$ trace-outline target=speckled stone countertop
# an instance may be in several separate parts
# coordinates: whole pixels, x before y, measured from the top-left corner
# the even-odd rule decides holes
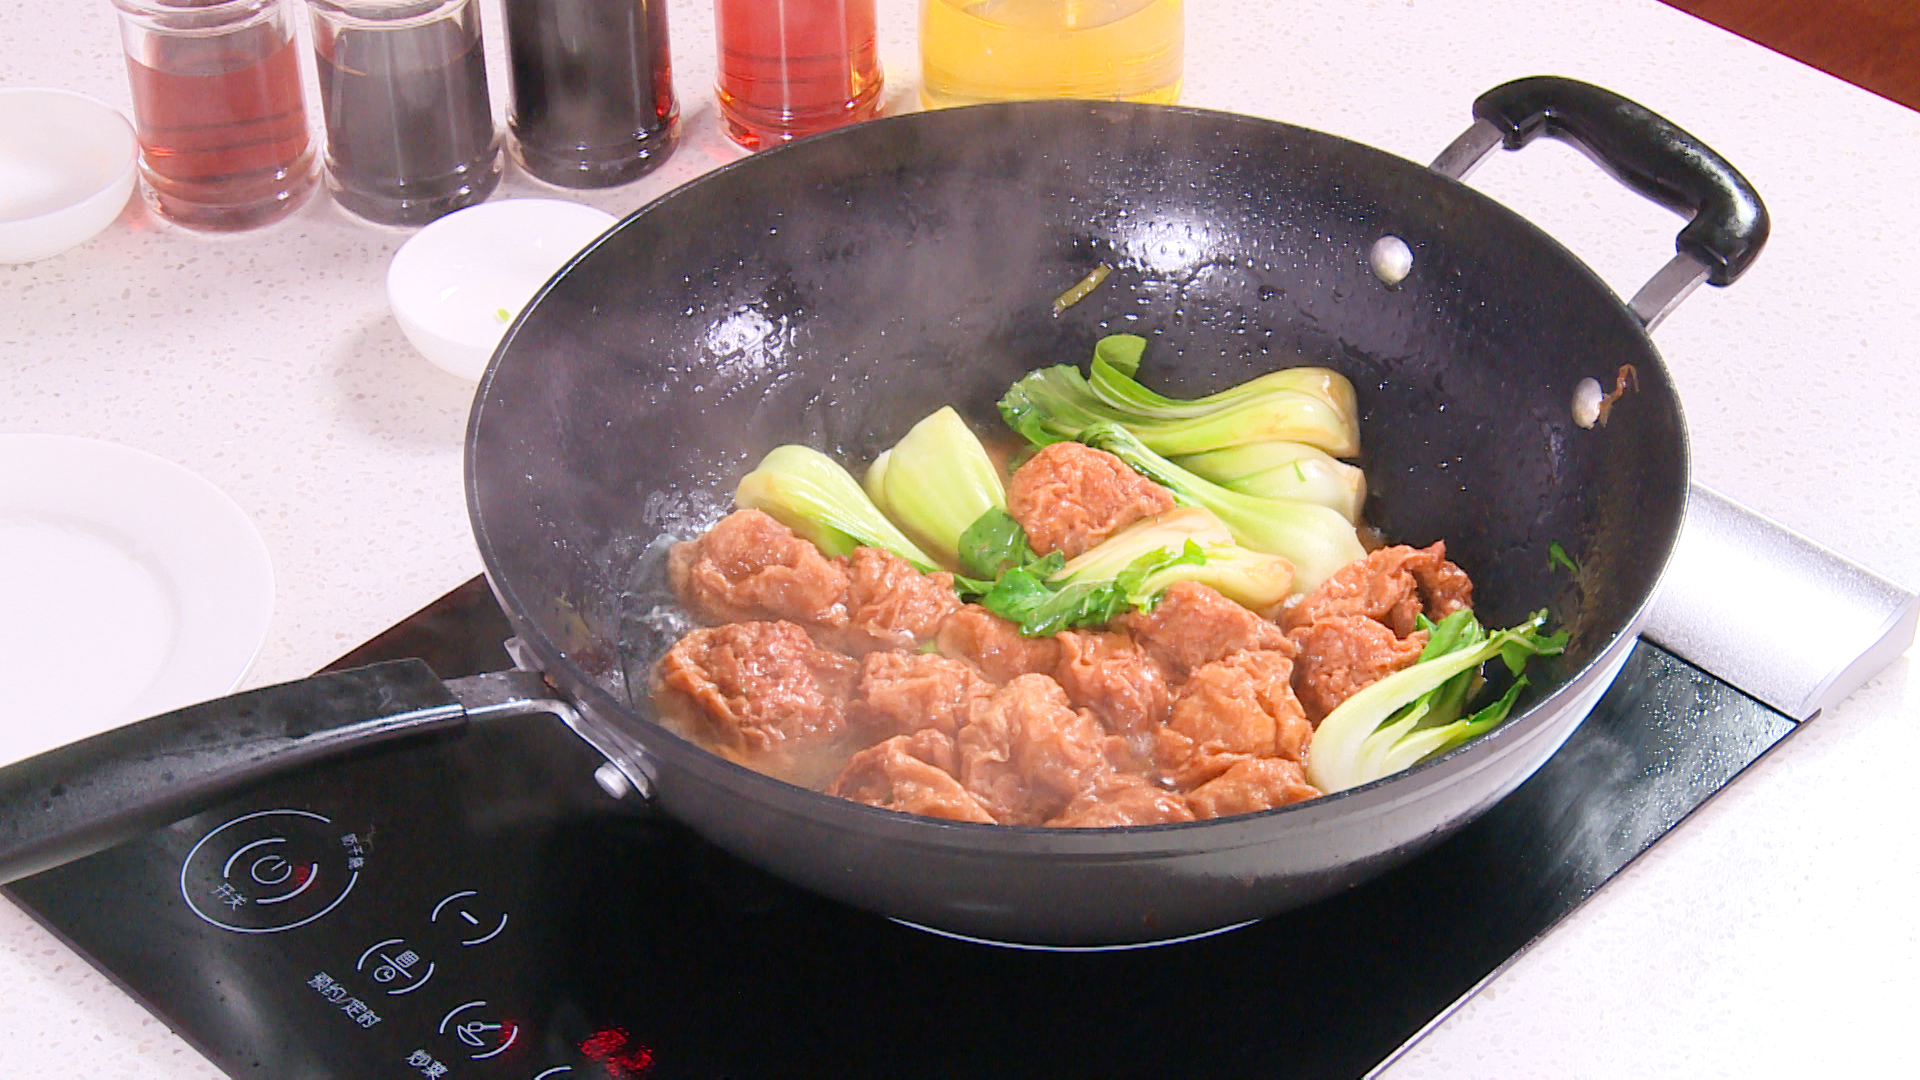
[[[1598,82],[1656,109],[1710,143],[1754,180],[1775,217],[1772,245],[1738,286],[1697,292],[1656,334],[1688,410],[1698,479],[1911,587],[1920,582],[1905,553],[1920,530],[1920,267],[1907,242],[1920,233],[1920,116],[1649,0],[1189,0],[1186,104],[1247,112],[1333,132],[1425,162],[1467,125],[1472,97],[1507,78],[1550,72]],[[459,476],[469,387],[415,356],[384,304],[384,265],[407,233],[362,224],[321,196],[289,220],[255,233],[212,239],[160,224],[138,204],[85,246],[31,266],[0,267],[0,431],[66,433],[127,443],[179,462],[225,489],[260,526],[276,569],[277,607],[250,686],[308,673],[479,571]],[[1798,734],[1642,858],[1386,1072],[1390,1078],[1855,1075],[1899,1071],[1911,1009],[1920,999],[1920,849],[1911,826],[1913,761],[1920,755],[1920,696],[1909,653],[1876,681]],[[0,1076],[186,1079],[218,1076],[196,1052],[11,905],[0,903]],[[1621,190],[1570,149],[1545,144],[1491,161],[1472,181],[1550,231],[1626,295],[1670,257],[1677,219]],[[0,86],[57,85],[129,107],[111,10],[104,0],[17,0],[0,11]],[[711,5],[673,0],[670,17],[686,141],[665,168],[632,186],[575,198],[620,215],[739,153],[715,133]],[[911,107],[917,77],[912,0],[882,0],[882,52],[893,110]],[[503,85],[496,4],[487,7],[497,108]],[[497,197],[556,193],[511,172]]]

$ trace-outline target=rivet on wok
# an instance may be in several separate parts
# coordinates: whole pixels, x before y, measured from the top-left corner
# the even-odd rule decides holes
[[[622,771],[609,761],[600,765],[593,774],[595,780],[605,793],[616,800],[624,798],[634,790]]]
[[[1571,406],[1572,418],[1580,428],[1591,429],[1598,422],[1602,403],[1605,395],[1598,381],[1592,378],[1584,378],[1574,388]]]
[[[1413,257],[1410,247],[1398,236],[1386,235],[1378,239],[1372,246],[1369,253],[1369,263],[1374,276],[1389,287],[1396,287],[1411,273]]]

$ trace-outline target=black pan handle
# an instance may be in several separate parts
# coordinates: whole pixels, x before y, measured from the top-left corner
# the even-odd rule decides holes
[[[445,733],[461,728],[469,714],[453,691],[421,660],[401,660],[319,676],[199,704],[127,725],[0,769],[0,885],[82,857],[213,806],[259,782],[349,750],[398,739]]]
[[[1433,162],[1431,170],[1461,180],[1498,145],[1514,151],[1543,135],[1574,145],[1622,183],[1651,200],[1690,217],[1675,241],[1679,257],[1644,287],[1631,304],[1651,329],[1703,277],[1716,286],[1728,285],[1746,271],[1763,248],[1771,231],[1769,214],[1753,185],[1713,149],[1661,116],[1609,90],[1568,78],[1540,76],[1511,81],[1482,94],[1472,105],[1476,123]]]
[[[1481,95],[1473,105],[1474,116],[1498,126],[1507,150],[1519,149],[1542,134],[1577,146],[1621,182],[1651,200],[1693,218],[1679,233],[1675,247],[1709,266],[1709,283],[1723,287],[1742,275],[1767,241],[1771,222],[1760,196],[1746,178],[1710,147],[1661,116],[1611,91],[1575,80],[1552,77],[1533,77],[1510,82]]]

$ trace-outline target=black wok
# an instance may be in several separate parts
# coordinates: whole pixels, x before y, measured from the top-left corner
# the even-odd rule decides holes
[[[1275,913],[1346,888],[1418,853],[1509,793],[1556,750],[1619,670],[1678,533],[1687,491],[1687,447],[1678,401],[1646,331],[1698,279],[1731,282],[1765,242],[1766,214],[1747,183],[1708,149],[1639,107],[1584,84],[1542,78],[1505,85],[1475,103],[1478,122],[1431,170],[1339,138],[1270,122],[1194,110],[1067,102],[985,107],[881,120],[765,154],[696,180],[628,218],[562,271],[514,326],[478,389],[468,433],[467,482],[472,521],[489,580],[516,629],[523,671],[442,684],[420,664],[387,665],[262,691],[160,717],[0,770],[0,882],[181,817],[268,773],[394,735],[452,730],[471,717],[555,707],[617,767],[603,781],[633,787],[715,842],[802,885],[861,907],[956,934],[1023,943],[1090,945],[1169,939]],[[1177,395],[1209,392],[1278,366],[1310,361],[1342,370],[1359,390],[1372,521],[1396,542],[1441,540],[1475,579],[1482,621],[1505,626],[1544,606],[1572,633],[1568,651],[1539,670],[1530,707],[1492,734],[1390,780],[1264,814],[1186,825],[1084,831],[978,826],[891,813],[787,785],[708,754],[652,722],[649,667],[679,629],[659,572],[666,545],[718,519],[736,480],[776,443],[799,442],[863,463],[938,405],[952,404],[988,431],[1000,392],[1029,368],[1085,358],[1096,336],[1123,329],[1150,337],[1143,378]],[[1542,132],[1571,139],[1636,189],[1692,215],[1675,260],[1629,308],[1582,263],[1512,212],[1451,179],[1500,142],[1516,148]],[[1581,428],[1570,415],[1576,383],[1592,377],[1610,388],[1626,363],[1638,378],[1604,427]],[[1389,234],[1411,246],[1413,272],[1392,288],[1368,269],[1371,246]],[[1094,294],[1056,318],[1049,301],[1102,261],[1115,271]],[[1580,569],[1556,572],[1548,551],[1557,542]]]

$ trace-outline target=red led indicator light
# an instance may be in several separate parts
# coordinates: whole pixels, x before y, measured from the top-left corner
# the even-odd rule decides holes
[[[594,1033],[579,1044],[580,1053],[590,1060],[602,1064],[614,1080],[643,1076],[650,1070],[655,1058],[650,1047],[633,1042],[625,1029],[607,1028]]]

